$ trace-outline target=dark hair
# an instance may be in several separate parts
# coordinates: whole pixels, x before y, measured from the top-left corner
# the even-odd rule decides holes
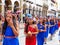
[[[0,14],[0,19],[1,21],[1,17],[2,17]]]
[[[5,16],[5,21],[3,25],[2,35],[3,33],[3,36],[5,32],[8,25],[8,23],[6,19],[6,18]],[[14,15],[12,18],[14,27],[16,28],[16,21]]]
[[[46,22],[48,22],[48,19],[46,19]]]
[[[54,20],[52,19],[49,20],[54,22]]]
[[[25,27],[25,31],[27,34],[28,30],[29,22],[28,23],[26,19],[25,25],[26,23]],[[32,24],[36,24],[36,21],[33,21]]]
[[[28,29],[29,23],[26,23],[25,28],[25,32],[28,33]]]
[[[45,20],[43,20],[42,24],[45,25]]]
[[[1,16],[0,19],[1,21]]]
[[[45,25],[45,20],[43,20],[42,23],[42,25]],[[40,24],[40,21],[37,23]]]
[[[36,21],[33,21],[33,24],[36,24]]]

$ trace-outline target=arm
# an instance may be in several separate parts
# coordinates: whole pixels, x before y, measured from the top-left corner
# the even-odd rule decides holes
[[[11,28],[12,27],[13,32],[15,35],[16,36],[20,35],[19,34],[19,30],[18,32],[19,28],[18,27],[18,23],[16,23],[16,29],[12,24]]]
[[[24,33],[27,37],[26,28],[25,30],[26,26],[26,23],[24,26]]]
[[[45,24],[44,28],[45,26],[45,29],[41,32],[46,32],[46,29],[47,25]]]
[[[37,26],[35,26],[36,32],[32,32],[32,34],[38,34],[38,30]]]
[[[44,25],[45,29],[43,30],[39,30],[39,32],[46,32],[46,27],[47,25],[45,23],[45,27]]]

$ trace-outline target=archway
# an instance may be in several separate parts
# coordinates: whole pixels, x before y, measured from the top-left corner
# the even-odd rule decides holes
[[[29,13],[29,7],[27,3],[24,3],[23,6],[23,14],[25,14]]]
[[[19,3],[20,2],[16,1],[14,3],[14,11],[15,13],[18,9],[19,11]]]
[[[27,6],[24,2],[23,7],[23,14],[27,14],[26,13]]]
[[[41,13],[41,8],[39,8],[39,16],[43,15],[41,14],[42,12]]]
[[[33,6],[29,5],[29,14],[32,14],[32,7]]]
[[[38,16],[38,7],[36,7],[36,16]]]
[[[48,5],[44,4],[43,3],[42,12],[42,16],[47,16]]]
[[[2,1],[0,0],[0,14],[2,11]]]
[[[5,0],[5,4],[4,9],[5,7],[5,12],[8,10],[12,10],[12,4],[11,0]]]
[[[36,10],[34,5],[33,10],[33,16],[37,15],[36,14]]]

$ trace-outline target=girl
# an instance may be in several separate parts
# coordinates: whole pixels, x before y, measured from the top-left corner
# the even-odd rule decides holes
[[[43,45],[44,43],[44,33],[46,32],[46,28],[43,20],[41,18],[40,21],[37,25],[38,27],[39,32],[38,30],[39,33],[37,35],[37,45]]]
[[[49,23],[47,18],[44,19],[46,27],[46,31],[44,35],[44,44],[48,44],[45,42],[47,42],[47,38],[48,38],[49,31],[48,27]]]
[[[57,31],[58,29],[58,18],[54,19],[56,20],[56,26],[55,27]]]
[[[3,25],[3,32],[2,32],[4,40],[3,38],[3,45],[19,45],[18,37],[19,33],[18,30],[18,26],[16,22],[13,20],[15,20],[12,15],[11,13],[7,13],[5,19],[5,21]]]
[[[26,45],[36,45],[36,35],[38,32],[38,30],[36,24],[34,24],[34,22],[32,18],[29,18],[29,20],[25,27],[25,31],[26,39]]]
[[[55,31],[54,27],[55,29],[54,24],[55,26],[54,22],[54,18],[53,16],[50,20],[50,29],[49,33],[51,34],[50,39],[51,41],[53,36],[53,35]]]

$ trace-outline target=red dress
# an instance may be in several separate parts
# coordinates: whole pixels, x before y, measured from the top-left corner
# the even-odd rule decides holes
[[[60,27],[60,20],[58,23],[58,27]]]
[[[31,37],[27,36],[26,37],[26,45],[36,45],[36,35],[34,33]],[[36,32],[36,29],[30,26],[28,27],[28,31],[35,32]]]

